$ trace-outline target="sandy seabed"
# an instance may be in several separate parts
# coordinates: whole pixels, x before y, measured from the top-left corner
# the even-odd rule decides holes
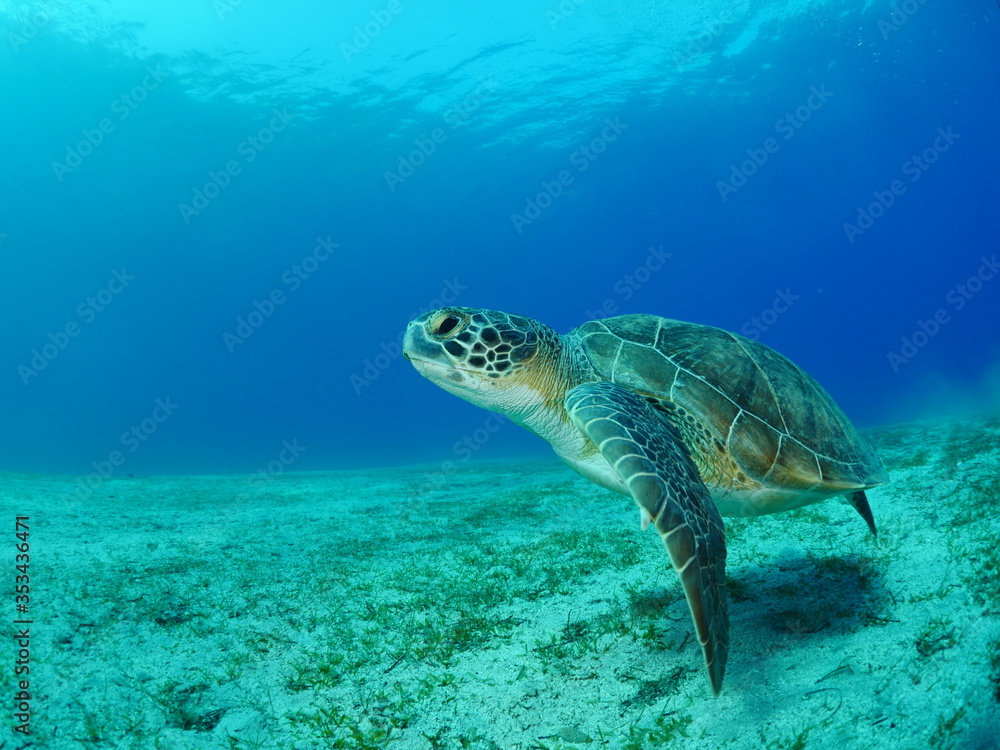
[[[635,503],[594,486],[558,462],[469,464],[444,477],[437,465],[357,472],[287,474],[252,490],[243,476],[111,478],[75,500],[76,478],[0,474],[10,608],[14,612],[15,515],[30,517],[30,737],[15,733],[7,699],[5,747],[82,748],[242,749],[247,748],[686,748],[1000,748],[1000,419],[908,424],[868,431],[894,481],[869,493],[880,535],[874,540],[855,511],[837,500],[758,520],[727,519],[732,644],[723,694],[713,699],[680,586],[654,531],[641,532]],[[0,652],[0,693],[14,697],[16,645]]]

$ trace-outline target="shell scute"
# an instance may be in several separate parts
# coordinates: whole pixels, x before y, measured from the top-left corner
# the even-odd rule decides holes
[[[684,417],[698,424],[687,429],[688,437],[707,430],[712,445],[721,443],[732,462],[752,479],[770,487],[831,491],[868,487],[886,482],[887,477],[880,461],[833,400],[815,380],[782,355],[757,342],[717,328],[645,315],[626,315],[583,324],[568,335],[578,337],[582,352],[597,376],[659,400],[664,411],[687,413]],[[705,451],[704,437],[691,449]]]

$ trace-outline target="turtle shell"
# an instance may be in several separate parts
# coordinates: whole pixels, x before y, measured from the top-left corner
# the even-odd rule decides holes
[[[706,458],[706,451],[729,459],[750,479],[770,488],[837,493],[880,485],[889,479],[878,457],[823,388],[815,380],[782,355],[757,342],[717,328],[647,315],[627,315],[585,323],[570,333],[599,378],[633,389],[673,416],[697,458]]]

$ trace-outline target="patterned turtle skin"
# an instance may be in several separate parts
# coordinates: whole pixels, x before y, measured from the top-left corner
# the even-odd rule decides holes
[[[598,485],[632,497],[638,505],[643,530],[652,522],[683,585],[714,694],[720,693],[728,656],[729,625],[725,584],[725,530],[721,516],[756,516],[790,509],[843,495],[875,533],[875,523],[864,491],[889,481],[881,461],[822,387],[788,359],[760,343],[717,328],[647,315],[629,315],[591,321],[563,335],[528,317],[475,308],[449,307],[423,314],[409,324],[404,338],[403,353],[421,374],[460,398],[501,413],[547,440],[566,463]]]

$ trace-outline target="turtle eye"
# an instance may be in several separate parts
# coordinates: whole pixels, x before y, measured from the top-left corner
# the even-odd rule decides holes
[[[454,315],[448,315],[436,323],[436,324],[433,328],[433,334],[440,336],[445,336],[452,332],[461,323],[461,319]]]

